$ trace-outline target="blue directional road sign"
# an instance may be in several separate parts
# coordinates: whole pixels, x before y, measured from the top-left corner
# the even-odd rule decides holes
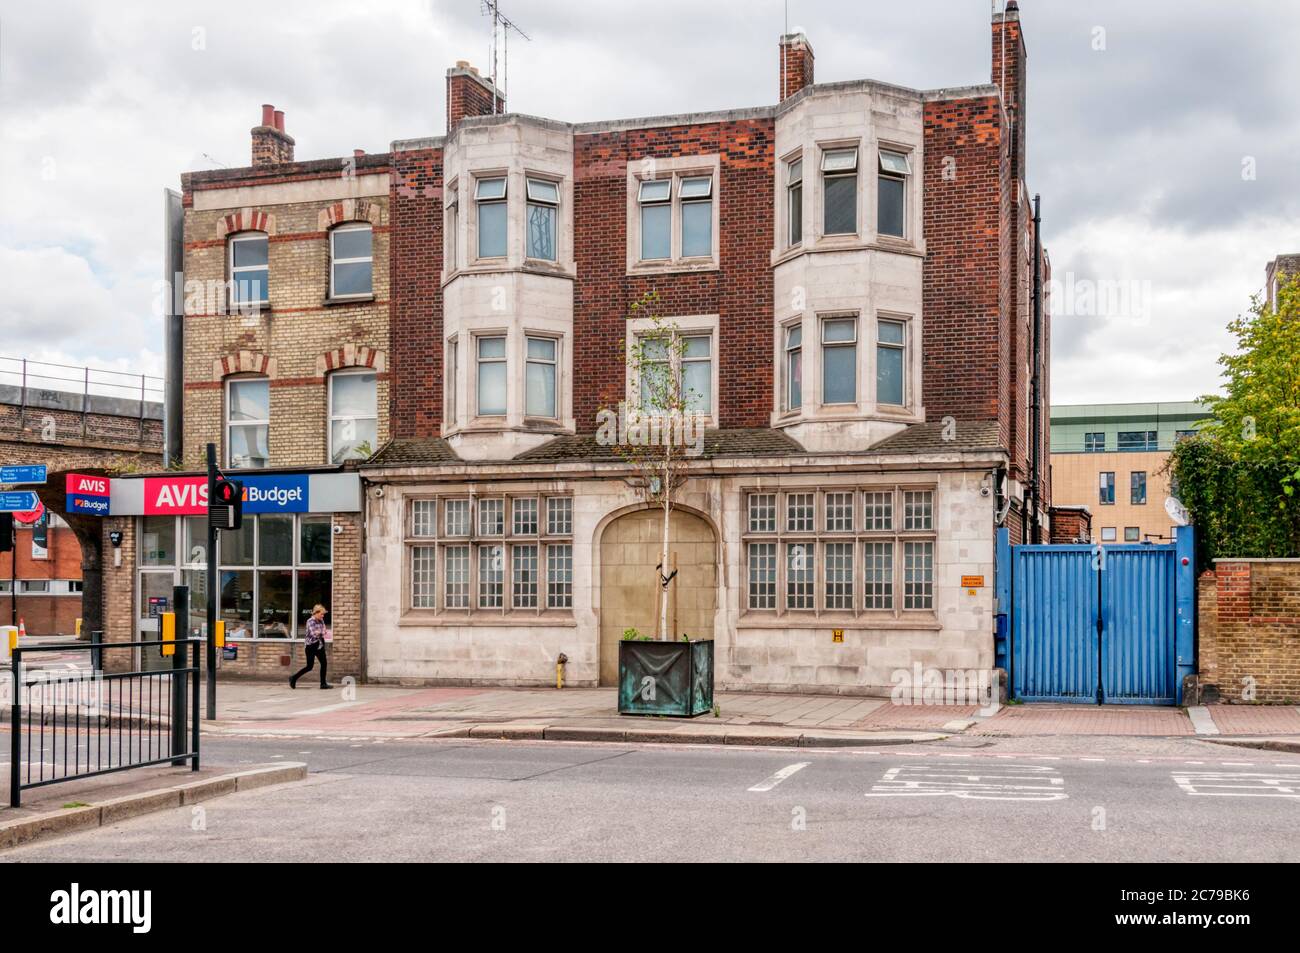
[[[37,493],[33,491],[9,491],[0,493],[0,512],[16,512],[23,513],[30,512],[36,509],[39,501]]]
[[[47,465],[40,465],[0,466],[0,484],[45,484],[47,480]]]

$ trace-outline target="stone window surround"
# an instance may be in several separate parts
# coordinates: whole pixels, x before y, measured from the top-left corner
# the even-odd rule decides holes
[[[576,591],[574,524],[576,513],[571,517],[570,534],[548,534],[548,499],[556,498],[573,499],[572,492],[536,488],[500,490],[465,487],[455,491],[411,492],[402,500],[402,601],[398,625],[476,625],[481,626],[520,625],[575,625],[574,598]],[[537,607],[514,609],[512,587],[513,562],[512,547],[514,542],[537,546]],[[478,553],[480,545],[503,545],[504,551],[502,574],[503,596],[501,608],[479,609],[479,574]],[[448,546],[466,546],[469,550],[467,570],[468,609],[445,607],[445,551]],[[550,545],[570,546],[570,607],[548,608],[548,571],[547,550]],[[424,546],[436,548],[434,571],[435,608],[413,606],[413,549]],[[503,500],[503,534],[483,535],[478,532],[478,500]],[[516,536],[513,532],[513,501],[517,499],[537,499],[537,533]],[[445,535],[445,505],[447,500],[468,500],[468,535]],[[414,535],[414,504],[418,501],[436,501],[434,534],[419,536]]]
[[[626,266],[628,275],[660,274],[678,272],[714,271],[720,269],[720,208],[722,200],[722,189],[719,153],[659,158],[651,156],[630,160],[627,165],[626,244]],[[710,257],[681,258],[681,214],[680,181],[685,177],[712,175],[712,217],[711,234],[712,252]],[[639,190],[641,181],[665,179],[673,179],[670,221],[670,259],[644,261],[640,259],[640,236],[641,232]]]
[[[444,189],[445,202],[443,211],[444,251],[441,283],[445,285],[461,274],[499,272],[503,270],[519,270],[576,278],[576,265],[573,254],[572,217],[573,196],[571,178],[552,171],[525,167],[501,166],[477,168],[449,179]],[[527,182],[529,178],[553,182],[558,186],[559,200],[556,206],[556,257],[555,261],[526,257],[526,226]],[[475,193],[478,180],[505,178],[507,217],[506,255],[481,258],[477,255],[477,203]]]
[[[937,544],[937,526],[940,504],[938,480],[928,481],[858,482],[842,484],[824,483],[741,486],[739,508],[741,559],[739,595],[739,626],[776,622],[797,627],[807,620],[817,620],[820,625],[846,624],[886,629],[910,622],[925,627],[937,626],[937,566],[932,577],[931,609],[904,609],[904,574],[903,543],[913,541]],[[892,609],[864,609],[865,582],[863,552],[865,542],[893,542],[892,585]],[[853,610],[825,610],[825,543],[852,542],[853,569]],[[790,609],[786,607],[787,562],[785,544],[804,541],[814,544],[814,609]],[[776,609],[750,608],[750,566],[749,545],[752,541],[776,543]],[[865,530],[863,493],[893,492],[893,528],[887,531]],[[825,494],[853,492],[853,532],[829,532],[825,530]],[[904,530],[904,492],[928,491],[932,494],[930,530]],[[793,532],[786,529],[786,496],[790,494],[810,493],[814,495],[813,531]],[[776,497],[776,532],[750,532],[749,501],[751,495],[771,494]]]
[[[444,438],[459,433],[482,432],[498,432],[504,429],[520,429],[532,432],[561,432],[570,429],[572,390],[570,378],[572,331],[511,325],[499,325],[464,327],[444,341],[444,354],[449,354],[452,347],[456,347],[455,379],[443,382],[455,392],[444,396]],[[559,416],[552,418],[526,416],[527,358],[527,338],[548,338],[557,342],[555,406]],[[506,355],[507,406],[505,415],[479,415],[477,411],[478,368],[477,339],[489,337],[506,337]],[[450,417],[454,413],[466,422]],[[459,390],[462,378],[465,385],[464,390]]]
[[[921,234],[922,184],[922,148],[920,144],[867,136],[811,141],[796,146],[779,157],[775,188],[775,244],[771,259],[774,265],[806,253],[866,248],[922,255],[925,249]],[[824,203],[824,175],[820,168],[824,152],[845,148],[858,148],[858,230],[856,234],[823,235]],[[912,169],[905,192],[905,238],[877,234],[875,213],[878,198],[879,155],[882,150],[906,155]],[[803,158],[803,241],[792,245],[788,243],[789,231],[787,195],[788,162]]]
[[[674,326],[679,337],[689,337],[710,336],[711,388],[710,414],[705,415],[692,415],[707,428],[718,428],[720,372],[719,348],[720,342],[720,316],[715,314],[684,316],[661,316],[661,325]],[[655,321],[647,318],[632,318],[626,320],[625,338],[626,353],[630,353],[637,337],[648,334],[655,329]],[[625,398],[628,408],[640,406],[640,380],[635,368],[629,363],[626,368],[625,383]]]
[[[877,308],[874,319],[864,321],[866,311],[849,308],[810,308],[777,321],[775,329],[774,346],[774,405],[777,409],[776,420],[780,425],[825,420],[898,419],[908,423],[916,418],[920,392],[918,378],[919,332],[913,314]],[[822,404],[822,355],[821,330],[823,319],[857,317],[858,376],[856,404]],[[883,320],[903,323],[905,327],[904,405],[878,404],[876,400],[876,349],[879,322]],[[786,333],[797,324],[802,326],[802,400],[800,408],[787,408],[788,368],[785,361]]]

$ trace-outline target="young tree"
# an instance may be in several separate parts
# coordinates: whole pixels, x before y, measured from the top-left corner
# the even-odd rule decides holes
[[[625,347],[625,362],[634,386],[633,403],[617,413],[622,424],[614,444],[620,456],[637,470],[636,485],[647,501],[662,510],[661,553],[656,571],[659,590],[657,637],[661,640],[673,639],[668,620],[669,590],[676,571],[670,571],[671,519],[678,492],[687,480],[687,460],[702,451],[702,427],[695,413],[699,395],[684,382],[681,363],[688,346],[676,322],[659,315],[659,293],[651,291],[632,305],[630,318],[641,319],[643,327]]]

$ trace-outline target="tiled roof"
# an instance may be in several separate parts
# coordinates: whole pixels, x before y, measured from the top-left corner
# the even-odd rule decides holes
[[[709,430],[705,432],[703,454],[692,459],[704,459],[732,456],[766,456],[800,454],[805,452],[802,446],[782,432],[767,428]],[[595,434],[582,434],[573,436],[560,437],[519,454],[514,459],[521,462],[553,460],[593,461],[623,459],[615,448],[598,443]]]
[[[445,439],[438,437],[398,439],[392,440],[367,461],[365,465],[385,466],[434,465],[459,462],[460,459]]]
[[[1002,449],[997,421],[971,421],[955,420],[949,430],[941,420],[911,425],[904,430],[884,440],[870,448],[872,453],[905,454],[936,452],[936,453]]]

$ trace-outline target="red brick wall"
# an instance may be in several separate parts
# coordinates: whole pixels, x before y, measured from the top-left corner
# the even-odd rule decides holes
[[[393,375],[391,389],[390,427],[395,438],[435,436],[441,433],[443,387],[442,380],[443,298],[440,283],[443,254],[443,154],[441,148],[393,152],[390,192],[390,248],[391,262],[390,337]]]
[[[620,347],[631,305],[652,289],[660,292],[660,311],[664,316],[718,313],[720,325],[719,364],[719,422],[722,427],[766,427],[771,414],[773,298],[770,258],[773,227],[774,123],[770,120],[749,120],[684,127],[642,129],[575,136],[575,245],[578,276],[574,307],[574,411],[579,431],[594,431],[596,410],[623,396],[625,373]],[[720,154],[720,271],[627,277],[627,165],[648,156],[663,158],[703,154]]]
[[[1076,509],[1052,509],[1050,513],[1050,538],[1046,541],[1054,544],[1063,543],[1074,543],[1080,540],[1091,540],[1091,513]]]
[[[1220,560],[1198,580],[1198,655],[1201,685],[1209,700],[1295,704],[1300,701],[1300,560],[1264,560],[1236,561]]]
[[[470,116],[488,116],[494,113],[494,93],[473,77],[461,73],[448,75],[446,86],[447,112],[447,131],[450,136],[463,118]],[[505,112],[504,99],[498,95],[496,99],[496,112]]]
[[[1000,420],[1003,441],[1010,441],[1006,396],[1008,392],[1005,319],[1001,278],[1006,273],[1005,234],[1007,219],[1004,205],[1007,167],[999,103],[994,96],[926,103],[925,109],[924,230],[928,252],[923,275],[923,402],[930,420],[950,415],[958,419]]]

